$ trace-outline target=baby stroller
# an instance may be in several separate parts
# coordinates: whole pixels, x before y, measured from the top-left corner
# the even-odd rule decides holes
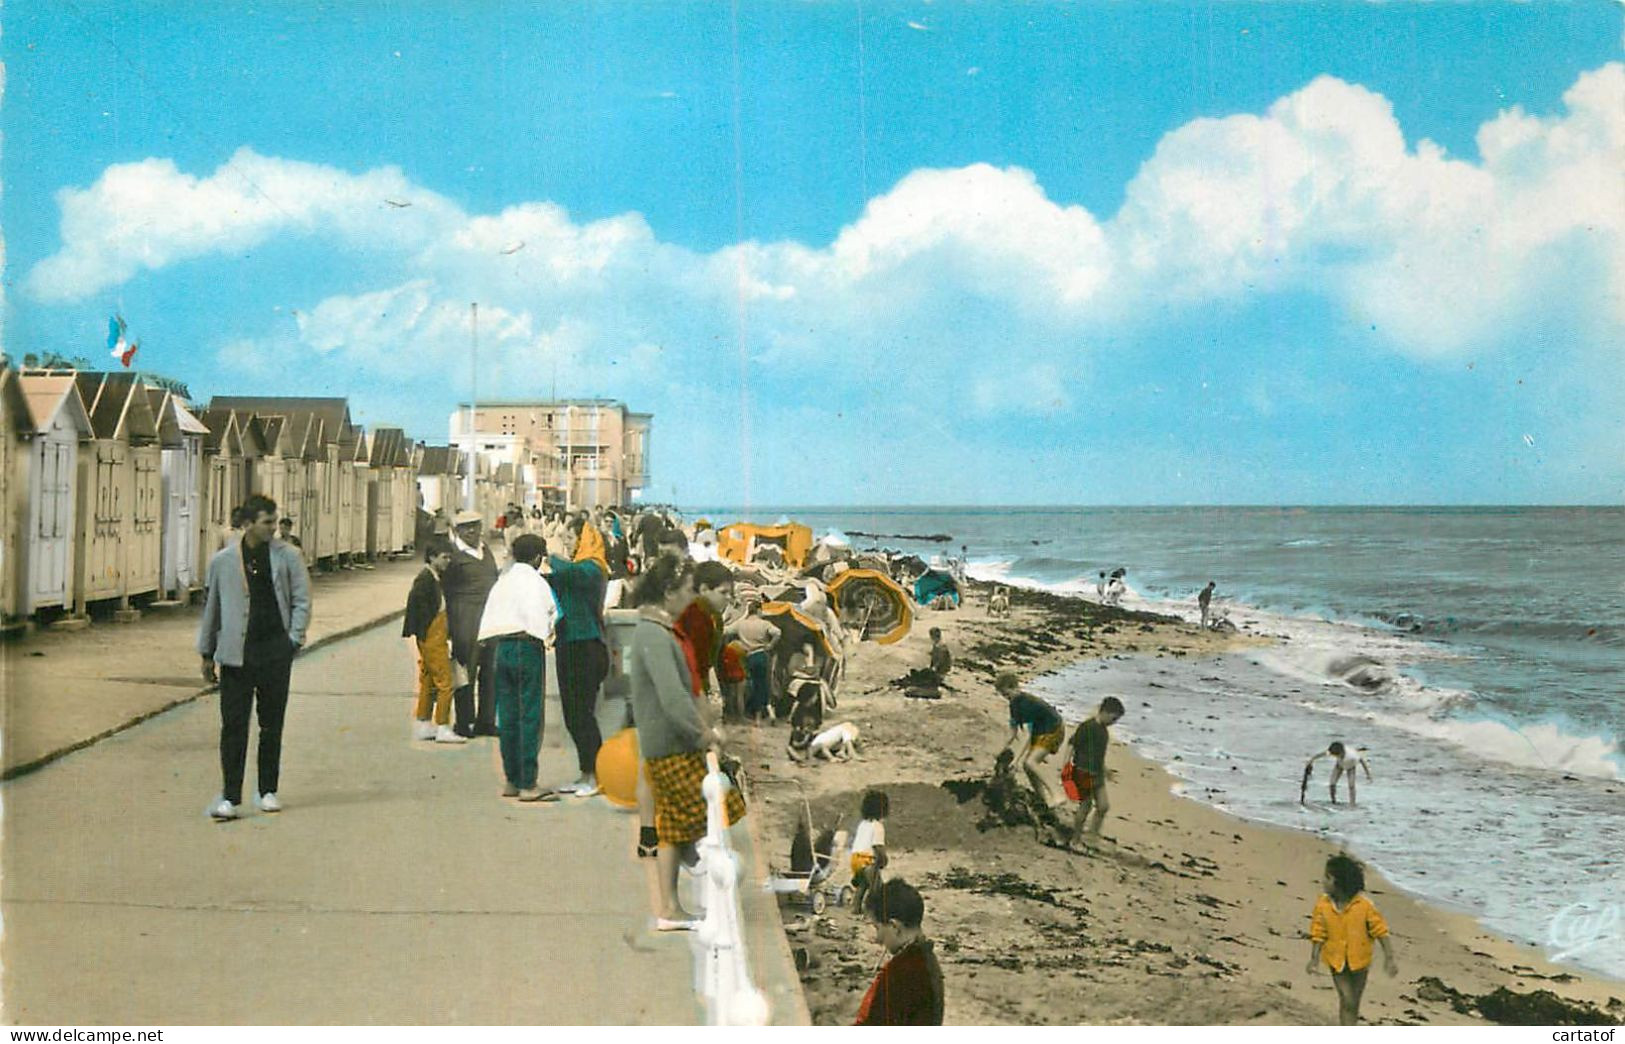
[[[805,905],[815,915],[822,914],[832,900],[837,907],[848,905],[854,892],[850,883],[834,886],[833,879],[847,862],[848,837],[846,831],[825,829],[815,840],[812,833],[812,818],[809,804],[803,794],[803,813],[791,846],[789,871],[783,871],[770,864],[766,890],[776,895],[785,896],[791,905]]]

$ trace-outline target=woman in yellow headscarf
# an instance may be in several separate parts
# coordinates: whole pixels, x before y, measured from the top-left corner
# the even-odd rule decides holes
[[[609,662],[602,612],[609,571],[600,532],[582,519],[569,525],[576,532],[574,558],[550,557],[548,578],[560,607],[556,651],[557,670],[564,721],[578,752],[579,779],[556,788],[560,793],[590,796],[598,793],[596,761],[602,738],[595,716],[596,696],[607,674]]]
[[[607,577],[610,571],[605,550],[605,542],[601,533],[589,522],[583,522],[577,539],[573,560],[577,562],[592,562],[598,565],[603,575]]]

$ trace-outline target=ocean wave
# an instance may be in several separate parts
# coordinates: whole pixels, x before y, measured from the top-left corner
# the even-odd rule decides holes
[[[1433,736],[1474,752],[1487,759],[1523,767],[1608,780],[1625,780],[1625,759],[1616,738],[1604,735],[1574,735],[1560,722],[1513,723],[1486,716],[1477,718],[1455,718],[1414,720],[1395,723],[1410,731]]]
[[[1585,621],[1517,618],[1448,617],[1440,619],[1405,612],[1377,613],[1377,618],[1389,626],[1414,634],[1443,637],[1500,638],[1568,642],[1586,642],[1608,647],[1625,647],[1625,626],[1609,624],[1593,624]]]

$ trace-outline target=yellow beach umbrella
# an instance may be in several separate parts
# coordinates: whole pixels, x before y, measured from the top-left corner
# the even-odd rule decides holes
[[[907,635],[911,629],[912,617],[909,597],[902,587],[885,574],[872,569],[849,569],[836,576],[830,583],[827,590],[843,624],[861,630],[861,638],[883,644],[893,644]]]

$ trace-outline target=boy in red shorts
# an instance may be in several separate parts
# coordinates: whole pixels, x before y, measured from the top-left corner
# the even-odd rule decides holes
[[[1105,757],[1109,741],[1109,727],[1123,716],[1124,708],[1119,698],[1108,696],[1101,703],[1095,715],[1079,724],[1073,735],[1070,761],[1063,769],[1063,785],[1077,804],[1069,845],[1075,845],[1082,837],[1089,814],[1093,809],[1094,817],[1088,828],[1090,834],[1098,837],[1104,817],[1109,810],[1106,785]]]

